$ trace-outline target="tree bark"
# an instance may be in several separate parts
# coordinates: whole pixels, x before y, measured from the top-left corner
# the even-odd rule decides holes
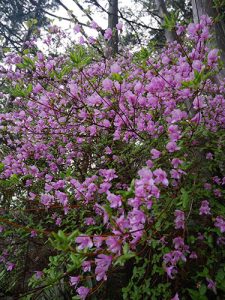
[[[161,23],[163,26],[164,22],[164,18],[165,16],[169,16],[169,14],[167,10],[166,5],[164,0],[155,0],[155,4],[157,9],[159,13],[159,15],[161,19]],[[176,34],[174,30],[170,31],[167,29],[165,29],[165,35],[167,42],[172,42],[176,40]]]
[[[221,12],[215,8],[213,4],[213,0],[192,0],[192,2],[193,18],[195,23],[198,23],[202,15],[207,15],[211,17],[215,20],[215,19]],[[212,30],[213,35],[214,39],[210,45],[210,47],[220,49],[221,53],[220,57],[224,64],[225,62],[225,20],[220,19],[219,21],[214,21],[214,24]],[[220,71],[219,75],[220,80],[221,79],[225,77],[225,69],[224,68]]]
[[[118,52],[118,31],[113,29],[117,28],[116,27],[116,24],[118,24],[118,0],[109,0],[108,19],[108,28],[112,28],[110,29],[114,30],[113,35],[111,39],[108,44],[111,51],[108,51],[113,55],[117,54]]]

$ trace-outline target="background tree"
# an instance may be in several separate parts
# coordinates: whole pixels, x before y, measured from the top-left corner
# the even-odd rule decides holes
[[[212,0],[192,0],[192,6],[194,22],[198,23],[201,15],[208,15],[214,19],[214,27],[213,25],[212,31],[214,39],[211,46],[220,49],[221,53],[221,58],[224,63],[225,61],[225,8],[225,3],[224,1]],[[225,70],[221,70],[220,75],[223,78],[225,75]]]
[[[119,31],[115,30],[118,23],[118,0],[109,0],[108,18],[108,28],[109,28],[113,31],[114,29],[113,35],[109,43],[109,45],[112,49],[112,53],[114,54],[118,53],[118,32]]]
[[[4,0],[0,0],[1,13],[0,18],[0,32],[2,48],[10,47],[18,51],[21,50],[25,42],[30,39],[34,28],[40,28],[45,26],[49,24],[49,21],[46,15],[46,10],[53,10],[57,8],[57,4],[55,0],[28,0],[30,1],[22,0],[14,0],[8,1]]]

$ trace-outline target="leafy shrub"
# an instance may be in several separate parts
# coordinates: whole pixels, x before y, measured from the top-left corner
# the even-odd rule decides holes
[[[224,191],[225,180],[224,167],[225,113],[224,82],[215,79],[220,67],[218,49],[208,49],[211,19],[203,15],[200,23],[177,28],[178,41],[169,45],[159,54],[150,55],[147,48],[133,55],[127,53],[115,59],[94,59],[88,47],[81,45],[55,56],[38,51],[35,42],[31,43],[30,50],[22,55],[9,53],[0,72],[5,78],[5,87],[10,86],[3,96],[11,98],[12,110],[0,114],[2,147],[1,184],[2,194],[1,235],[4,248],[1,257],[1,283],[9,294],[17,293],[24,299],[47,297],[81,299],[98,296],[102,299],[190,299],[221,299],[225,292],[224,243],[225,222]],[[63,39],[62,31],[56,30],[45,40],[50,48],[54,42],[52,35]]]

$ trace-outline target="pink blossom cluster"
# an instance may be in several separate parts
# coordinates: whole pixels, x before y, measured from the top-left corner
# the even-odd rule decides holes
[[[10,81],[15,90],[18,85],[24,91],[31,82],[33,89],[26,95],[16,95],[12,103],[14,109],[10,112],[0,114],[0,124],[1,136],[9,152],[3,159],[4,169],[0,176],[6,180],[15,174],[21,178],[25,178],[22,188],[29,202],[48,209],[56,205],[63,207],[63,214],[51,217],[59,227],[75,205],[85,211],[81,227],[84,232],[75,238],[74,245],[78,252],[90,253],[95,256],[95,260],[84,259],[82,266],[83,273],[94,272],[96,281],[107,280],[107,275],[115,260],[123,254],[123,246],[129,244],[129,251],[134,251],[144,238],[155,221],[153,210],[153,206],[163,203],[165,193],[170,190],[171,201],[176,198],[182,181],[188,174],[184,166],[188,161],[191,149],[198,145],[197,134],[199,126],[203,126],[207,131],[214,132],[225,127],[225,112],[224,83],[219,84],[213,83],[207,74],[218,70],[218,49],[209,50],[207,44],[209,33],[210,18],[202,17],[200,24],[190,24],[186,32],[193,47],[189,47],[188,43],[181,46],[177,41],[169,45],[155,58],[146,59],[146,69],[135,63],[131,54],[112,60],[94,62],[83,68],[74,67],[62,77],[60,73],[70,60],[70,55],[64,54],[53,57],[40,51],[24,56],[33,63],[31,79],[29,70],[17,66],[25,60],[17,54],[8,54],[4,61],[5,65],[0,67],[0,75]],[[174,249],[163,257],[167,274],[172,280],[178,271],[177,263],[186,262],[190,251],[183,238],[179,236],[173,239]],[[170,216],[176,233],[185,232],[186,216],[182,208],[178,207]],[[80,284],[80,275],[76,274],[69,278],[81,299],[86,299],[90,289]],[[130,170],[125,168],[127,163],[124,153],[135,147],[147,152],[142,160],[141,151],[137,154],[130,154],[131,168],[135,178],[131,188],[129,174]],[[203,200],[199,211],[199,215],[211,215],[209,201]],[[221,233],[225,232],[225,222],[223,216],[218,216],[215,221],[215,227],[219,228]],[[102,236],[97,231],[90,235],[84,231],[94,225],[101,228]],[[113,30],[107,29],[104,34],[106,41],[112,37]],[[202,80],[197,88],[194,83],[197,75],[201,74]],[[225,181],[215,177],[213,182],[222,186]],[[221,196],[221,190],[215,187],[214,193],[217,198]],[[45,41],[50,46],[53,41],[50,35]],[[62,32],[54,27],[54,33],[63,36]],[[7,270],[11,271],[15,266],[8,264]],[[80,33],[80,27],[76,25],[74,30]],[[117,29],[122,31],[122,25],[118,23]],[[207,154],[208,160],[213,160],[213,156]],[[92,28],[98,28],[97,24],[93,23]],[[36,234],[35,230],[31,235],[35,238]]]

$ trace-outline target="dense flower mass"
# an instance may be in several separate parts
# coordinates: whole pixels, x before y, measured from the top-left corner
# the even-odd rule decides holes
[[[207,43],[210,36],[210,19],[203,15],[200,24],[190,24],[186,31],[178,29],[179,41],[169,44],[160,54],[146,55],[146,49],[134,55],[128,54],[115,59],[90,61],[88,46],[80,45],[56,56],[38,51],[34,43],[25,55],[8,54],[0,70],[1,75],[11,86],[2,96],[10,98],[13,109],[0,114],[0,127],[4,150],[0,178],[6,190],[11,188],[13,198],[26,213],[30,210],[30,225],[24,226],[34,240],[49,237],[51,247],[57,250],[41,271],[41,276],[30,282],[34,286],[57,284],[63,277],[71,289],[70,293],[75,294],[84,300],[93,292],[98,291],[99,283],[107,281],[118,266],[122,268],[130,261],[128,290],[123,289],[125,299],[146,299],[146,289],[139,288],[140,298],[132,298],[132,289],[142,278],[147,285],[146,277],[154,282],[160,299],[179,299],[179,295],[189,296],[202,291],[195,287],[208,284],[205,293],[225,290],[221,277],[217,278],[213,263],[207,260],[209,251],[217,260],[218,270],[223,270],[221,256],[225,229],[224,208],[224,166],[225,92],[224,81],[214,82],[213,75],[219,71],[219,53],[217,49],[210,50]],[[12,248],[10,255],[1,254],[1,263],[9,273],[20,267]],[[64,34],[59,29],[45,38],[49,48],[54,42],[53,34],[62,39]],[[6,234],[4,228],[11,225],[0,218],[1,226],[0,234]],[[107,41],[112,37],[112,30],[107,29],[104,36]],[[39,221],[35,215],[35,211],[42,212]],[[76,24],[74,31],[79,33],[80,27]],[[181,282],[189,288],[181,290]],[[122,31],[122,25],[118,23],[117,30]],[[98,25],[93,22],[92,27],[98,29]],[[213,279],[218,281],[216,290]],[[161,282],[166,288],[161,289]]]

